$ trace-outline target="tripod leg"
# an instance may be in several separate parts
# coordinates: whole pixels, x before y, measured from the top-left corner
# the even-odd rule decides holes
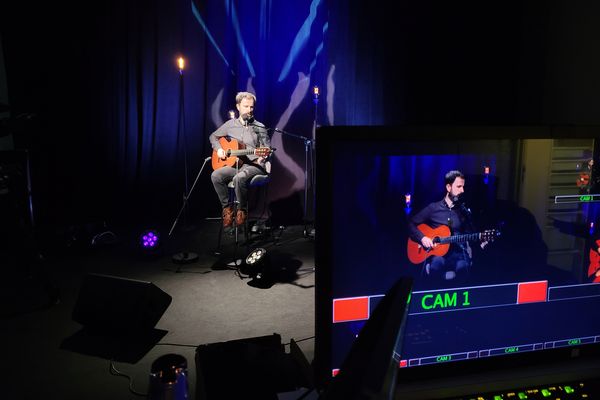
[[[221,221],[217,240],[217,244],[216,248],[214,252],[215,255],[221,255],[221,246],[223,230],[223,225]]]

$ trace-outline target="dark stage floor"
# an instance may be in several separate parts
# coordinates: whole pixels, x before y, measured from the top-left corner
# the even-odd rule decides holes
[[[220,221],[208,220],[186,233],[180,231],[156,254],[145,254],[137,247],[135,234],[115,232],[117,243],[110,243],[106,235],[93,246],[84,242],[46,257],[45,261],[33,264],[17,263],[10,257],[3,267],[5,278],[2,283],[2,395],[2,399],[118,399],[143,398],[131,392],[129,380],[110,371],[111,358],[117,370],[131,377],[133,391],[145,394],[149,389],[149,375],[153,361],[163,355],[173,353],[181,355],[188,361],[189,398],[196,398],[197,383],[195,354],[198,346],[241,339],[243,346],[259,337],[280,334],[286,366],[292,365],[290,382],[302,382],[301,360],[290,356],[290,340],[296,341],[306,359],[312,362],[314,342],[314,240],[303,235],[304,226],[292,226],[265,237],[257,237],[250,248],[265,247],[270,265],[266,279],[257,281],[222,266],[214,253]],[[78,300],[83,282],[90,272],[148,282],[173,298],[153,330],[135,336],[133,340],[85,329],[71,315]],[[216,358],[229,360],[230,365],[222,375],[222,383],[206,384],[217,391],[217,385],[241,385],[250,372],[241,376],[235,365],[252,368],[252,356],[244,361],[233,353],[224,353]],[[113,299],[124,298],[119,304],[125,308],[138,289],[132,287],[124,293],[116,286],[100,286],[103,296]],[[195,263],[179,265],[172,262],[171,255],[184,250],[197,252],[200,258]],[[300,389],[277,391],[279,399],[299,398],[305,391]],[[233,238],[225,236],[222,260],[229,261],[234,249],[230,244]],[[238,249],[238,258],[247,255],[246,247]],[[212,369],[214,362],[209,359],[205,368]],[[280,374],[286,368],[277,368]],[[305,398],[314,398],[314,392]],[[122,329],[112,326],[111,331]]]

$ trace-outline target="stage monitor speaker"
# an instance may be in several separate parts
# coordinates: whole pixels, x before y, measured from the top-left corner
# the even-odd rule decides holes
[[[196,348],[196,370],[197,374],[196,395],[196,400],[207,400],[240,399],[246,398],[266,400],[278,399],[277,393],[292,391],[299,386],[295,383],[299,380],[300,368],[290,355],[286,354],[279,334],[201,345]]]
[[[172,301],[172,297],[150,282],[99,274],[89,273],[84,279],[72,316],[73,320],[92,330],[118,335],[124,335],[136,332],[150,330],[155,326]]]

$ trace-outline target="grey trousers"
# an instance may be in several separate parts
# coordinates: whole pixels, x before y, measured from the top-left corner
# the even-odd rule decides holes
[[[224,166],[212,172],[211,177],[212,182],[220,202],[223,208],[230,204],[228,185],[233,179],[236,199],[238,203],[238,208],[247,210],[248,204],[247,191],[248,193],[248,185],[254,176],[266,174],[264,170],[252,164],[243,164],[238,171],[233,167]]]

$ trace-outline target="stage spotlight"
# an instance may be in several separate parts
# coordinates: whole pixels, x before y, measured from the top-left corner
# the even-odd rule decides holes
[[[249,286],[266,289],[271,287],[274,283],[271,270],[268,259],[267,251],[263,248],[254,248],[248,255],[245,260],[245,265],[248,270],[248,274],[252,276],[252,280],[248,282]]]
[[[259,262],[264,258],[266,254],[266,250],[263,248],[257,248],[253,250],[252,250],[246,258],[246,264],[250,266],[258,265]]]
[[[140,243],[141,247],[145,250],[152,250],[158,247],[160,240],[159,233],[154,230],[145,230],[140,236]]]

